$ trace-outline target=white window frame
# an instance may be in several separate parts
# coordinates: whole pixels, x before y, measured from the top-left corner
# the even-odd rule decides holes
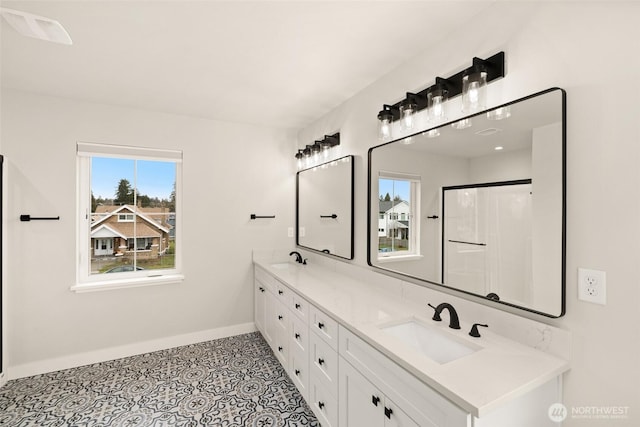
[[[422,258],[420,251],[420,208],[421,204],[420,195],[421,177],[418,175],[384,171],[380,171],[378,180],[383,179],[409,181],[410,185],[410,192],[409,229],[408,250],[398,251],[382,252],[376,251],[378,261],[382,263],[387,262],[393,262],[405,260],[412,260]],[[398,217],[398,212],[394,214]]]
[[[77,262],[76,271],[76,282],[70,289],[76,292],[85,292],[174,283],[179,283],[183,281],[182,260],[183,247],[182,230],[182,151],[147,148],[78,142],[77,147],[77,179],[76,189],[77,225],[76,258]],[[108,157],[138,160],[167,161],[176,162],[175,205],[175,234],[176,248],[174,268],[135,271],[118,273],[109,278],[97,274],[91,275],[90,269],[91,227],[91,157]]]

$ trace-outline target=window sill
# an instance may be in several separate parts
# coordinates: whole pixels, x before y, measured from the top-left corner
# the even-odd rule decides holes
[[[377,260],[380,263],[397,262],[410,261],[419,260],[423,258],[423,256],[421,255],[412,254],[408,255],[394,255],[381,257],[379,256]]]
[[[70,290],[78,293],[102,291],[109,290],[161,285],[181,283],[185,278],[182,274],[173,274],[169,275],[165,275],[152,277],[132,278],[128,278],[116,280],[109,280],[83,283],[79,283],[70,287]]]

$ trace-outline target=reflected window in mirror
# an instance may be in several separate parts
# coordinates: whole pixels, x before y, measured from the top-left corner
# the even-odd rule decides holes
[[[419,246],[419,241],[416,237],[419,233],[419,222],[415,220],[419,217],[420,176],[386,172],[380,172],[378,183],[379,200],[378,205],[378,256],[379,260],[420,255]]]

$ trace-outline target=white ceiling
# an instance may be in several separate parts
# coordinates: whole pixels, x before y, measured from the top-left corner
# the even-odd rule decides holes
[[[472,0],[468,1],[291,1],[95,1],[3,1],[1,6],[25,11],[57,20],[66,28],[73,41],[73,46],[59,45],[21,36],[2,21],[0,58],[2,87],[75,99],[199,117],[288,128],[301,128],[317,119],[381,77],[464,25],[466,21],[491,5],[493,1]]]

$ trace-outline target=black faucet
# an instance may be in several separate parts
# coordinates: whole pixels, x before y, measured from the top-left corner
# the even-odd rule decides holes
[[[435,310],[434,315],[432,319],[435,321],[440,321],[442,320],[440,316],[441,312],[445,309],[448,309],[450,317],[450,322],[449,327],[453,329],[460,329],[459,319],[456,311],[452,305],[448,303],[442,303],[435,307],[429,303],[428,305]]]
[[[289,255],[290,256],[295,254],[296,258],[296,262],[301,264],[303,263],[303,259],[300,253],[296,251],[292,251]]]

